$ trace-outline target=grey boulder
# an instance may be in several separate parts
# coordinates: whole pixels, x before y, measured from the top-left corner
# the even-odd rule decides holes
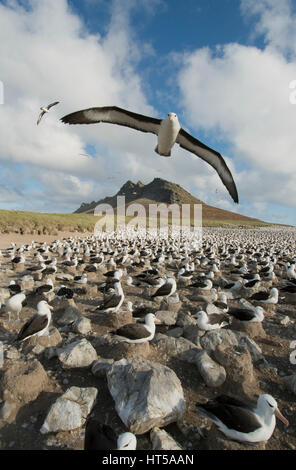
[[[181,384],[174,371],[167,367],[158,363],[151,362],[140,357],[131,359],[122,359],[114,363],[111,369],[107,374],[107,378],[109,390],[115,402],[115,407],[117,412],[121,419],[130,431],[136,434],[143,434],[155,427],[165,426],[180,419],[185,411],[186,405]]]

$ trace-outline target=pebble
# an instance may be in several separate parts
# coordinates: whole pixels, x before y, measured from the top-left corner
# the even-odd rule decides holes
[[[288,446],[291,450],[295,450],[296,448],[292,443],[287,442],[286,445],[287,443],[287,448]]]

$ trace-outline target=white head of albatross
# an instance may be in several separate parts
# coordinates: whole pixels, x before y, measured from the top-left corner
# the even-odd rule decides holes
[[[117,444],[117,450],[136,450],[137,442],[136,436],[132,433],[128,432],[125,432],[118,437]]]
[[[171,154],[171,150],[175,143],[179,144],[184,149],[194,154],[205,161],[215,169],[231,196],[234,202],[238,203],[238,193],[232,175],[221,154],[199,141],[182,128],[180,124],[176,113],[170,112],[165,119],[162,120],[132,112],[115,106],[107,106],[103,107],[95,107],[75,112],[61,118],[61,122],[69,124],[88,124],[104,122],[124,126],[138,130],[138,131],[152,133],[157,135],[158,140],[155,152],[162,156],[169,157]]]

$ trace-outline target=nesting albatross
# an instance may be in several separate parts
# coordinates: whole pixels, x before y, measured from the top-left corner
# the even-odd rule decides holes
[[[135,450],[137,445],[137,440],[135,435],[129,432],[122,433],[119,437],[112,428],[111,426],[101,423],[98,419],[94,418],[89,418],[87,421],[85,431],[84,450]]]
[[[183,148],[199,157],[210,165],[216,170],[235,203],[238,203],[238,195],[236,186],[231,173],[224,160],[221,154],[207,146],[184,130],[181,126],[178,120],[177,114],[170,112],[166,118],[162,120],[132,112],[115,106],[108,106],[104,107],[95,107],[74,112],[61,118],[61,122],[69,124],[89,124],[101,122],[115,124],[132,128],[142,132],[152,133],[157,135],[158,141],[155,152],[162,156],[167,157],[171,156],[171,149],[176,142]]]
[[[115,336],[118,341],[136,344],[144,343],[153,339],[155,332],[155,323],[160,323],[160,320],[156,318],[154,314],[148,313],[145,317],[145,324],[141,323],[142,324],[134,323],[127,324],[116,330],[109,332]]]
[[[289,422],[279,411],[276,400],[270,394],[264,394],[259,396],[256,409],[251,407],[245,403],[232,397],[222,395],[204,404],[197,404],[197,410],[205,416],[213,421],[228,439],[234,440],[239,442],[254,443],[263,441],[267,442],[272,435],[276,424],[276,416],[287,426],[289,426]]]
[[[37,310],[36,314],[32,317],[24,324],[19,333],[15,341],[22,341],[36,335],[37,336],[43,336],[48,330],[49,325],[51,320],[51,311],[53,308],[46,301],[42,300],[37,305]]]

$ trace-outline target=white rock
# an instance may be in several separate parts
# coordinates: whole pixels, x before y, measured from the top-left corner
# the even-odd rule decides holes
[[[175,325],[178,314],[178,313],[173,311],[167,310],[160,310],[156,312],[156,318],[160,320],[162,324],[167,325]]]
[[[207,386],[212,387],[218,387],[222,385],[226,379],[226,372],[224,367],[212,360],[209,356],[206,351],[203,351],[197,354],[195,362],[199,371],[205,382]]]
[[[156,427],[151,430],[150,435],[153,450],[183,450],[180,444],[179,444],[165,431],[157,427]]]
[[[85,388],[80,388],[74,386],[70,388],[60,397],[56,401],[51,407],[43,424],[40,431],[43,435],[50,432],[67,431],[75,429],[83,425],[95,402],[97,395],[97,389],[93,387]]]
[[[69,368],[83,367],[87,367],[91,365],[94,361],[98,359],[96,351],[90,343],[86,339],[82,339],[69,344],[65,347],[57,350],[58,357],[63,366]]]
[[[81,408],[78,404],[69,400],[60,397],[51,407],[47,416],[40,430],[41,433],[44,434],[51,432],[63,431],[67,431],[78,428],[83,425],[83,420]]]
[[[107,374],[107,378],[109,390],[115,402],[115,408],[121,419],[130,431],[136,434],[143,434],[154,427],[165,426],[181,418],[186,408],[182,387],[180,381],[173,370],[158,363],[150,362],[140,357],[131,359],[122,359],[114,363],[111,369]]]
[[[76,332],[84,335],[88,334],[91,330],[91,321],[87,318],[78,318],[72,325],[72,330]]]

